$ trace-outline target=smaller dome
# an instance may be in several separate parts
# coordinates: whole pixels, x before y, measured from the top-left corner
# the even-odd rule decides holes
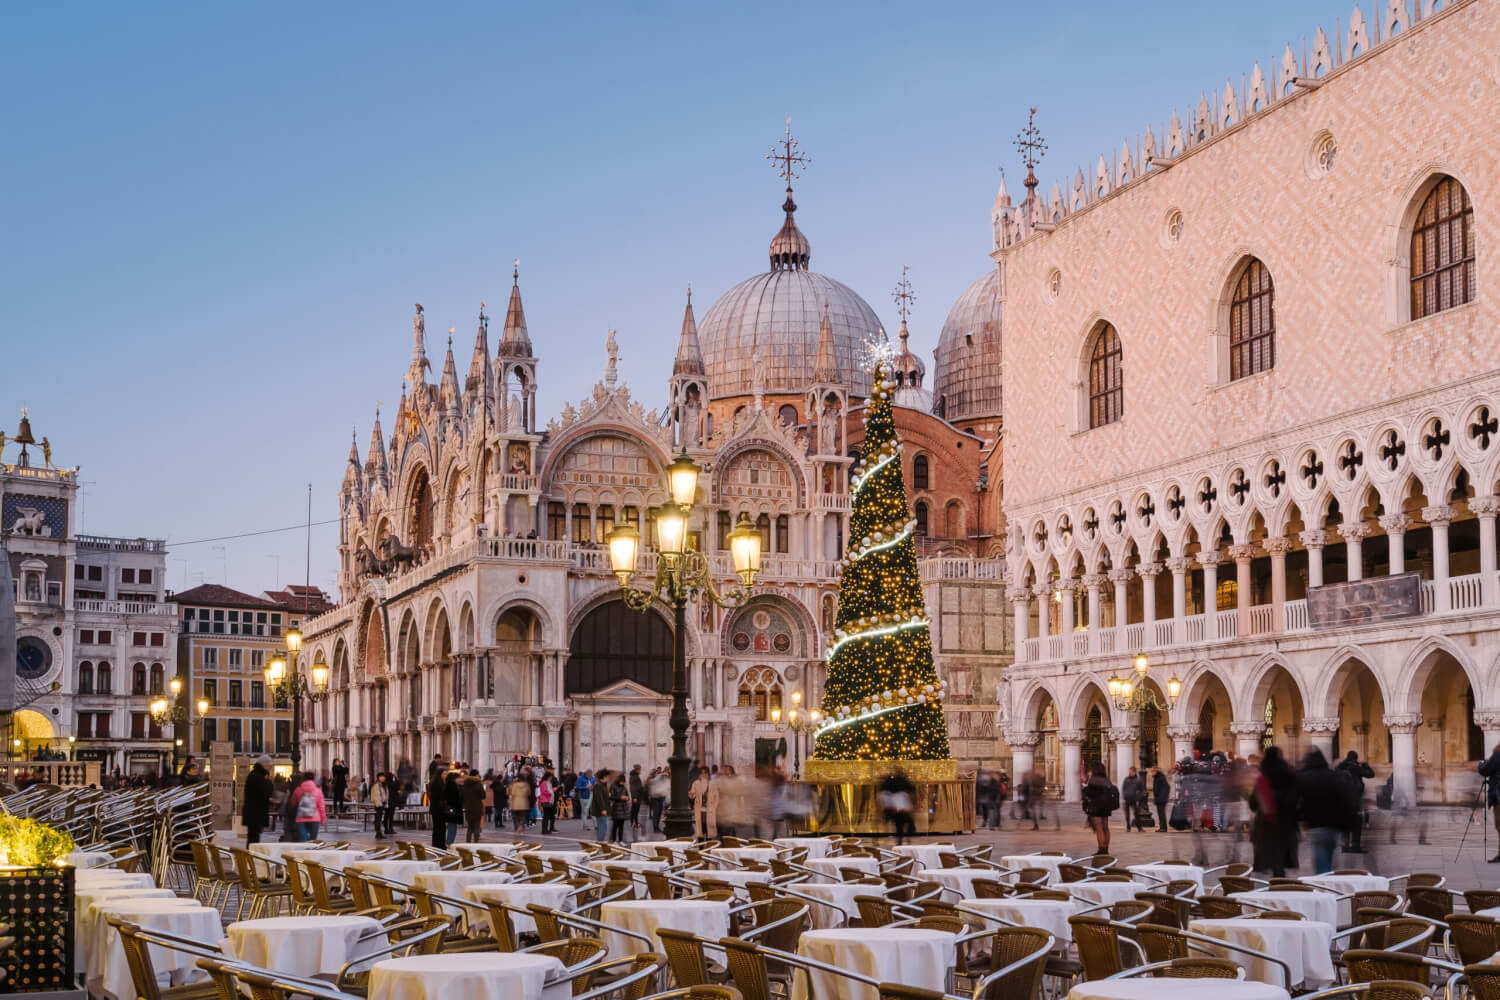
[[[935,398],[933,412],[951,422],[999,417],[1002,412],[1002,334],[1003,306],[998,269],[993,268],[967,288],[951,309],[942,329],[935,353],[936,363],[932,391]]]
[[[909,333],[904,317],[899,328],[899,347],[892,360],[892,380],[895,389],[894,404],[924,411],[930,411],[932,403],[932,394],[924,388],[925,366],[921,359],[910,351],[908,341]]]

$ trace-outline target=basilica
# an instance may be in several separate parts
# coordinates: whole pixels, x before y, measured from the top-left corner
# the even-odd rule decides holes
[[[731,580],[727,535],[742,514],[759,529],[764,556],[752,600],[730,611],[706,602],[691,607],[686,640],[694,756],[708,764],[748,765],[781,756],[794,769],[811,749],[811,734],[790,725],[793,706],[818,706],[850,506],[849,469],[860,445],[871,344],[890,344],[898,380],[897,417],[939,667],[948,679],[954,751],[975,762],[994,759],[1000,674],[1009,659],[1000,508],[1000,314],[993,268],[963,295],[942,329],[933,382],[908,346],[909,285],[897,287],[901,318],[894,344],[875,310],[852,288],[811,269],[812,245],[798,226],[790,179],[764,270],[727,290],[699,317],[688,296],[673,364],[660,385],[638,394],[616,377],[617,335],[608,332],[593,393],[549,417],[538,411],[537,390],[546,373],[527,326],[517,273],[496,344],[482,309],[467,369],[461,377],[451,344],[434,380],[421,305],[416,307],[406,385],[388,437],[378,413],[364,454],[352,443],[340,490],[339,599],[336,609],[305,623],[305,647],[332,667],[332,696],[315,708],[307,759],[316,766],[343,757],[357,774],[450,754],[485,769],[515,754],[538,753],[573,768],[652,766],[667,758],[672,635],[667,605],[639,613],[625,606],[603,543],[615,524],[630,523],[652,540],[652,509],[666,499],[665,466],[684,450],[704,469],[690,532],[723,583]],[[640,578],[650,581],[655,553],[643,547]]]

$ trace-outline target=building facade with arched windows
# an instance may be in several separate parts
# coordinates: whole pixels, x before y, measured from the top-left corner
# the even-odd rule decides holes
[[[1493,252],[1500,179],[1496,164],[1500,8],[1463,0],[1443,5],[1392,3],[1316,36],[1313,48],[1214,96],[1049,194],[1033,185],[1015,206],[1003,193],[994,213],[996,281],[1010,324],[1006,347],[1005,512],[1016,663],[1008,673],[1005,734],[1017,767],[1056,773],[1074,798],[1080,763],[1097,754],[1115,769],[1213,748],[1251,754],[1274,742],[1290,753],[1359,751],[1403,800],[1472,801],[1475,760],[1500,741],[1500,599],[1495,524],[1500,505],[1500,325]],[[1143,719],[1113,709],[1106,685],[1140,651],[1150,655],[1152,686],[1180,678],[1183,694],[1170,711]]]
[[[811,251],[788,198],[785,221],[770,246],[769,268],[724,292],[699,319],[689,298],[661,411],[648,411],[616,374],[617,338],[609,334],[595,391],[544,423],[534,404],[539,374],[515,274],[497,351],[482,314],[466,378],[461,381],[451,346],[433,385],[420,306],[414,320],[411,364],[388,442],[379,414],[363,458],[352,444],[340,492],[339,605],[304,623],[304,660],[330,664],[333,695],[305,713],[308,764],[345,758],[354,773],[422,766],[435,752],[490,768],[515,754],[544,753],[565,768],[652,767],[668,755],[672,647],[671,608],[626,609],[604,543],[617,523],[637,527],[644,545],[636,586],[649,586],[654,569],[654,508],[666,499],[664,468],[685,449],[703,468],[691,535],[725,586],[731,578],[727,535],[742,513],[759,529],[764,554],[754,598],[736,609],[690,604],[685,639],[694,757],[709,764],[749,765],[778,753],[795,760],[794,733],[777,731],[774,711],[821,700],[824,639],[831,633],[850,508],[849,469],[862,441],[862,407],[870,386],[863,346],[887,337],[873,309],[849,287],[809,269]],[[896,420],[920,538],[921,565],[957,755],[978,762],[995,758],[999,679],[1011,650],[999,537],[998,391],[964,396],[964,427],[934,414],[923,362],[910,353],[904,318],[898,334]],[[940,345],[979,327],[987,344],[999,343],[993,297],[970,297],[954,307]],[[940,346],[936,376],[952,382],[953,362]]]

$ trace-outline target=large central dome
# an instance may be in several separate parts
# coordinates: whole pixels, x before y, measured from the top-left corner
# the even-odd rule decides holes
[[[810,245],[795,224],[795,206],[788,190],[785,223],[770,244],[770,270],[740,282],[721,296],[710,308],[699,325],[699,337],[712,400],[752,394],[754,384],[753,361],[759,349],[764,389],[767,394],[800,394],[807,389],[817,362],[820,325],[826,308],[831,327],[838,379],[856,396],[868,396],[872,381],[861,360],[868,343],[887,340],[883,326],[872,308],[853,290],[833,279],[809,270]]]

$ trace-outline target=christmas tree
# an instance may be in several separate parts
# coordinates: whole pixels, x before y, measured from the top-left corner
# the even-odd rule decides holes
[[[848,550],[841,567],[839,601],[834,632],[824,653],[828,666],[822,709],[825,722],[817,729],[815,760],[946,760],[951,754],[941,701],[945,686],[935,673],[929,625],[922,598],[913,535],[915,524],[909,511],[893,417],[888,363],[880,360],[875,367],[874,387],[867,406],[864,444],[852,472],[853,497]]]

